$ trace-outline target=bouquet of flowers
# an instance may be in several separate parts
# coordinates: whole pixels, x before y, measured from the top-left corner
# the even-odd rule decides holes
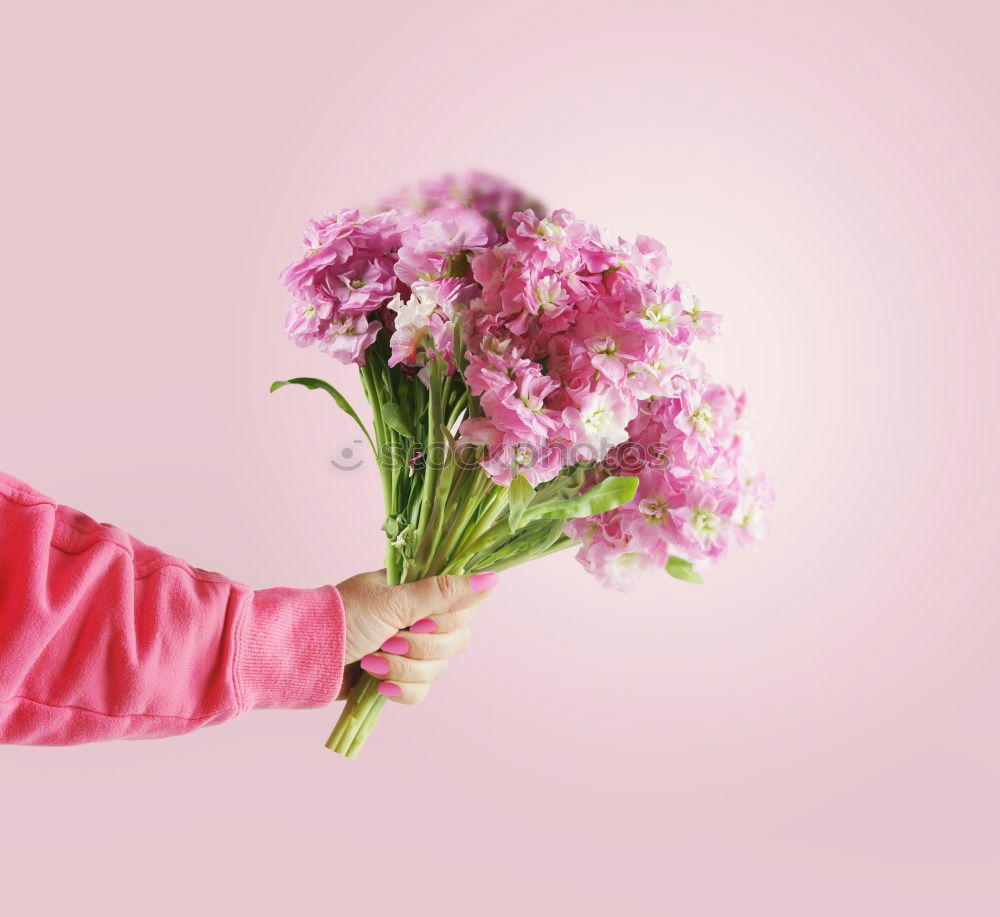
[[[582,565],[604,584],[622,590],[653,568],[693,582],[735,542],[749,547],[764,534],[763,514],[774,498],[767,478],[749,458],[745,395],[711,380],[694,348],[718,334],[719,315],[705,311],[686,285],[671,282],[665,247],[645,235],[628,242],[561,209],[550,212],[499,178],[475,173],[441,178],[387,199],[369,213],[349,208],[308,223],[302,254],[282,275],[293,300],[285,328],[299,346],[315,345],[340,362],[356,364],[372,413],[372,432],[336,388],[319,378],[298,378],[274,383],[272,391],[289,383],[324,391],[360,426],[374,451],[384,491],[387,577],[391,585],[438,574],[497,571],[573,546]],[[327,747],[353,758],[371,733],[385,699],[371,675],[359,676]]]

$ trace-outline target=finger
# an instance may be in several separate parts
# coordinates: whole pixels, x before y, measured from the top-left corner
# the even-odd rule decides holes
[[[485,573],[471,576],[439,575],[392,588],[396,614],[402,628],[424,618],[458,612],[479,602],[483,593],[493,588],[498,580],[497,574]]]
[[[403,637],[412,633],[421,634],[427,634],[432,633],[441,634],[457,630],[467,626],[481,608],[481,602],[457,612],[441,615],[436,615],[421,619],[410,626],[409,630],[402,633]]]
[[[462,626],[442,633],[415,633],[411,631],[403,631],[386,641],[381,648],[381,652],[387,655],[405,656],[412,659],[445,659],[466,649],[470,643],[471,633],[468,627]]]
[[[429,692],[429,685],[425,683],[398,683],[386,681],[379,684],[379,692],[389,700],[399,704],[412,705],[419,703],[425,699]]]
[[[360,661],[361,668],[379,680],[414,683],[427,683],[440,677],[446,671],[448,663],[446,658],[428,659],[413,659],[403,656],[381,653],[375,653],[364,656]]]

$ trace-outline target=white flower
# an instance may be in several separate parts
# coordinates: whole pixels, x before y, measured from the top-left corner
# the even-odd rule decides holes
[[[584,401],[577,413],[575,425],[579,439],[596,450],[598,460],[602,459],[610,448],[628,440],[626,428],[631,416],[628,405],[610,392],[597,391],[589,394]]]

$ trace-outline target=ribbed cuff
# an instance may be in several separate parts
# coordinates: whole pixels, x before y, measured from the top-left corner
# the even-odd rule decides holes
[[[326,586],[314,590],[277,588],[256,591],[248,597],[238,634],[234,670],[234,681],[241,710],[264,708],[302,708],[322,706],[333,700],[340,689],[344,666],[345,625],[342,600],[334,586]]]

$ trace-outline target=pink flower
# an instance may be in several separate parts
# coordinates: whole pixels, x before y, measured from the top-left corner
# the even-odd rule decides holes
[[[627,425],[635,413],[635,402],[627,392],[605,389],[590,392],[578,407],[567,408],[562,412],[565,425],[575,433],[576,441],[593,449],[593,459],[602,460],[612,447],[628,439]]]
[[[721,316],[715,313],[702,311],[699,301],[686,286],[680,285],[679,290],[682,305],[689,318],[693,335],[700,340],[709,341],[713,339],[718,335],[721,325]]]
[[[365,315],[382,305],[393,296],[398,288],[398,281],[387,259],[379,259],[373,260],[359,259],[353,261],[338,274],[328,273],[324,280],[325,290],[329,295],[330,301],[339,301],[339,312],[343,314]]]
[[[457,441],[457,448],[461,449],[467,446],[484,446],[491,450],[498,447],[502,440],[502,435],[490,421],[483,417],[464,419],[460,429],[460,435]]]
[[[507,234],[517,254],[518,259],[533,267],[559,266],[563,269],[573,269],[580,261],[578,246],[587,237],[588,227],[567,210],[558,210],[546,217],[539,218],[531,210],[514,214]]]
[[[300,300],[294,302],[286,317],[285,329],[291,339],[300,347],[308,346],[319,339],[322,328],[322,323],[315,306],[305,301]]]
[[[691,338],[693,333],[691,316],[685,310],[677,290],[669,289],[656,285],[632,285],[626,293],[631,319],[646,331],[658,333],[674,344],[686,344]]]
[[[637,582],[639,578],[657,565],[653,557],[629,534],[602,529],[592,534],[589,543],[583,543],[576,557],[604,586],[626,592]]]
[[[622,530],[627,533],[661,566],[666,563],[669,553],[669,543],[676,538],[676,530],[670,511],[677,502],[677,496],[667,476],[655,469],[646,469],[638,472],[639,484],[635,499],[610,515],[619,517]]]
[[[577,327],[577,331],[588,356],[589,362],[595,371],[612,385],[619,385],[624,382],[632,364],[638,361],[643,349],[641,338],[637,334],[609,321],[598,313],[591,313],[581,319]]]
[[[456,257],[465,251],[483,248],[492,244],[497,236],[491,224],[480,214],[471,209],[457,209],[438,219],[428,219],[417,223],[404,233],[395,271],[400,280],[411,286],[418,281],[430,281],[448,276]]]
[[[382,325],[376,321],[369,322],[363,315],[345,316],[327,324],[319,340],[319,349],[343,363],[354,363],[365,365],[364,352],[375,340]]]
[[[634,361],[629,365],[629,375],[626,381],[627,386],[641,402],[651,398],[675,398],[694,385],[699,383],[703,368],[690,352],[684,353],[661,339],[653,342],[649,342],[641,358]]]
[[[743,457],[739,474],[739,484],[741,488],[738,500],[732,514],[732,527],[734,538],[741,547],[754,548],[763,538],[767,530],[765,513],[774,503],[774,491],[766,474],[755,467],[751,460]]]
[[[447,362],[449,374],[455,370],[454,351],[454,318],[466,308],[478,289],[475,285],[458,278],[446,278],[438,281],[414,283],[409,300],[404,301],[398,294],[387,306],[393,317],[394,328],[390,339],[391,355],[387,365],[392,366],[400,364],[413,367],[424,367],[430,354]]]
[[[488,456],[481,464],[484,471],[497,484],[508,487],[515,476],[524,476],[531,485],[535,486],[555,478],[564,466],[562,456],[559,450],[539,442],[527,442],[523,443],[507,442],[491,450]]]
[[[755,547],[763,538],[767,531],[764,516],[765,503],[759,495],[751,491],[744,491],[741,495],[732,515],[732,529],[734,538],[741,547],[749,549]]]
[[[671,468],[671,474],[681,484],[696,484],[713,491],[722,491],[731,487],[736,475],[736,469],[728,452],[720,450],[708,455],[701,453],[689,462],[686,457],[678,456]]]
[[[729,514],[725,505],[726,501],[705,489],[694,489],[687,497],[686,504],[670,511],[670,516],[678,531],[679,542],[696,557],[718,557],[726,550],[729,531]]]
[[[693,386],[680,395],[682,407],[675,420],[676,427],[685,435],[684,450],[688,459],[694,458],[700,450],[707,453],[713,449],[717,441],[723,442],[731,435],[735,404],[735,399],[729,390],[717,385],[711,385],[702,391]]]
[[[641,279],[653,282],[666,282],[669,272],[671,262],[663,245],[653,238],[643,235],[638,235],[635,240],[634,251],[634,260],[637,270],[637,274]]]
[[[541,372],[540,368],[531,364],[524,366],[520,361],[512,376],[505,373],[498,386],[484,389],[481,394],[481,407],[486,415],[504,435],[506,442],[514,443],[533,442],[539,439],[546,439],[558,429],[562,422],[559,412],[545,406],[546,397],[557,388],[555,382]]]

